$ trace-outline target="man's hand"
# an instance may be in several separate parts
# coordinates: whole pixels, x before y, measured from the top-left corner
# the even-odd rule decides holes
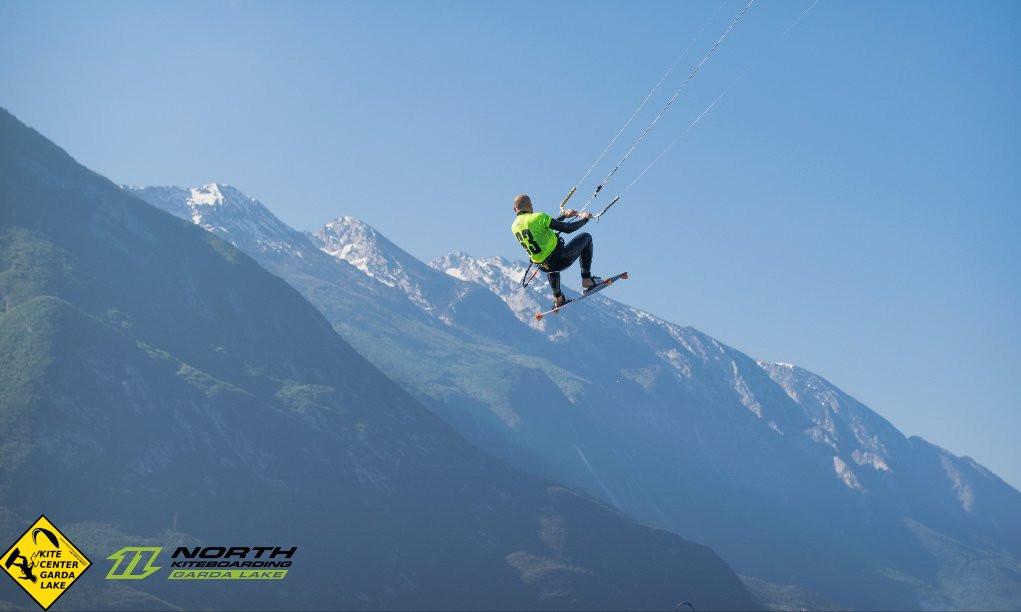
[[[580,213],[573,209],[566,209],[562,211],[563,218],[569,218],[576,217],[580,219],[590,219],[594,216],[588,212]]]

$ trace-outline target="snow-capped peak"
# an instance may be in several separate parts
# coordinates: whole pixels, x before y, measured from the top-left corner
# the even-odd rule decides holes
[[[304,244],[304,238],[278,219],[259,201],[231,186],[213,182],[196,188],[164,187],[124,187],[130,192],[153,205],[179,217],[187,219],[241,248],[243,244],[250,244],[260,250],[300,257]]]
[[[418,260],[393,243],[362,220],[349,216],[340,216],[331,221],[318,231],[309,236],[319,249],[337,259],[348,262],[369,276],[391,287],[400,288],[412,302],[427,312],[433,312],[435,305],[426,293],[432,288],[429,279],[429,270]]]
[[[373,228],[359,219],[349,216],[340,216],[329,222],[311,236],[323,252],[336,258],[347,261],[370,276],[377,278],[391,286],[398,286],[403,266],[394,252],[397,248]]]
[[[193,207],[205,206],[214,207],[229,207],[241,210],[252,208],[261,213],[265,210],[264,206],[256,199],[229,185],[212,182],[197,188],[188,189],[190,194],[188,201]]]
[[[367,235],[375,236],[379,235],[375,229],[360,219],[352,216],[342,215],[324,225],[323,230],[328,232],[341,234],[355,232]]]
[[[385,267],[391,258],[390,247],[397,249],[370,226],[359,219],[349,216],[339,216],[325,225],[318,231],[313,234],[313,238],[318,241],[321,250],[337,258],[346,260],[371,276],[381,271],[377,266],[369,265],[373,262]]]
[[[211,183],[201,187],[191,189],[189,201],[197,205],[215,206],[223,204],[225,199],[220,187],[217,183]]]

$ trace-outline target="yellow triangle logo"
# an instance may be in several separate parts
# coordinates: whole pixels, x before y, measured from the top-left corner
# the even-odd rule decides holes
[[[41,516],[0,558],[0,567],[46,611],[92,564],[45,516]]]

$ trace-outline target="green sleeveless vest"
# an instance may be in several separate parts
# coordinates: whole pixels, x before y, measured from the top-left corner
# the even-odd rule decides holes
[[[545,213],[533,213],[518,214],[512,225],[512,231],[515,237],[528,254],[531,260],[536,263],[540,263],[547,259],[557,245],[558,239],[556,234],[550,227],[551,216]]]

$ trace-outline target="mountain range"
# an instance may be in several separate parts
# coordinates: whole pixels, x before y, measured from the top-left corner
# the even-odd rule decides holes
[[[821,377],[791,364],[758,361],[693,328],[680,326],[608,298],[605,291],[559,316],[536,321],[533,316],[549,303],[548,289],[540,282],[521,288],[524,263],[453,252],[426,265],[356,218],[339,216],[315,233],[301,233],[285,225],[262,204],[233,187],[211,184],[200,187],[124,187],[125,191],[197,225],[231,243],[300,291],[357,351],[480,449],[518,468],[586,492],[633,518],[713,547],[752,584],[767,583],[808,589],[839,605],[853,608],[1016,609],[1021,602],[1021,494],[980,465],[917,437],[907,437],[879,415]]]
[[[209,231],[195,226],[202,214],[181,221],[82,166],[54,144],[0,108],[0,542],[12,542],[43,512],[99,567],[82,576],[53,609],[671,609],[684,599],[703,609],[744,609],[758,606],[733,570],[714,551],[664,530],[643,526],[594,498],[501,462],[475,447],[357,352],[299,292],[243,252],[257,243],[267,259],[308,263],[293,269],[341,308],[401,298],[409,305],[396,307],[407,324],[428,327],[432,319],[402,286],[391,287],[315,248],[305,236],[282,227],[253,200],[228,201],[211,188],[190,204],[224,214],[223,224]],[[166,580],[166,574],[135,581],[107,581],[108,556],[123,546],[264,546],[297,547],[294,565],[281,583]],[[5,577],[0,582],[0,608],[30,606],[20,589]],[[373,330],[388,313],[365,310],[356,323]]]

